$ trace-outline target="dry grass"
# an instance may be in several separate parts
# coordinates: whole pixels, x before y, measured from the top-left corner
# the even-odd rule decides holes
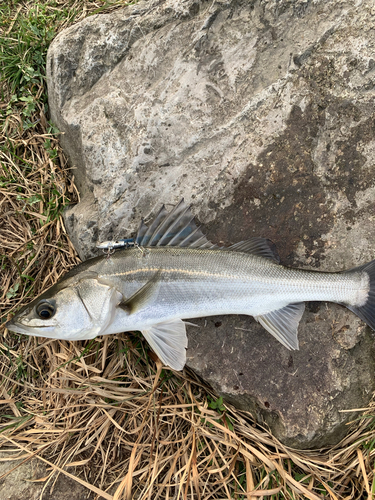
[[[3,85],[3,102],[1,106],[0,169],[1,321],[0,445],[3,451],[9,451],[9,460],[38,458],[49,465],[49,475],[45,480],[45,488],[53,486],[60,474],[67,475],[86,486],[92,498],[118,499],[256,499],[265,497],[293,499],[309,498],[356,499],[374,496],[374,416],[371,408],[366,412],[368,417],[354,423],[350,435],[335,448],[317,451],[296,451],[282,445],[264,429],[256,426],[250,415],[228,406],[212,409],[216,396],[186,369],[182,375],[162,367],[140,336],[126,334],[101,338],[88,342],[66,342],[23,337],[6,332],[3,322],[16,310],[55,281],[79,261],[65,231],[60,211],[66,203],[78,201],[74,183],[68,176],[66,160],[58,142],[58,136],[47,121],[43,77],[25,86],[24,95],[33,97],[27,101],[11,98],[15,91],[8,80]],[[77,20],[104,6],[104,2],[89,2],[84,0],[52,2],[45,0],[46,13],[64,13],[56,21],[59,30],[71,23],[76,10]],[[2,37],[10,37],[18,17],[26,15],[35,4],[24,2],[10,6],[9,24],[6,28],[3,13]]]
[[[186,370],[182,375],[163,368],[137,336],[118,335],[96,339],[87,344],[29,338],[20,340],[9,336],[2,339],[2,412],[0,441],[4,450],[10,449],[10,457],[28,459],[37,456],[50,465],[50,474],[44,483],[46,487],[55,482],[60,473],[70,475],[91,490],[93,498],[118,499],[190,498],[203,499],[235,498],[252,499],[271,495],[275,498],[360,498],[364,492],[373,490],[372,468],[374,451],[370,451],[363,445],[375,436],[365,420],[336,449],[320,451],[296,451],[283,446],[265,430],[255,426],[250,416],[229,406],[223,414],[209,408],[209,402],[214,395]]]

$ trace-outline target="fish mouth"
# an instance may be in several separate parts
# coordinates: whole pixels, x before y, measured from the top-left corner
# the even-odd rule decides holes
[[[33,327],[27,327],[19,324],[15,324],[12,320],[9,320],[5,325],[7,329],[15,333],[22,334],[37,336],[45,336],[41,333],[35,332]],[[44,326],[38,326],[37,329],[41,329],[47,331],[52,329],[55,327],[46,325]]]

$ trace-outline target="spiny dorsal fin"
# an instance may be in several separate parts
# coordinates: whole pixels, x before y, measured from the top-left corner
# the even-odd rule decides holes
[[[190,207],[186,205],[183,199],[168,213],[164,205],[152,223],[148,228],[142,221],[135,239],[136,243],[141,246],[169,246],[199,248],[217,248],[217,246],[209,242],[200,229],[195,223]]]
[[[166,246],[215,249],[220,248],[233,251],[244,252],[271,259],[279,264],[280,260],[272,241],[263,238],[255,237],[248,240],[237,243],[225,249],[213,244],[208,240],[199,227],[195,223],[194,218],[189,205],[187,206],[183,198],[178,204],[174,206],[171,212],[167,211],[164,204],[154,220],[149,227],[142,220],[135,239],[136,243],[141,246]]]
[[[305,308],[305,303],[296,303],[294,304],[290,304],[280,309],[276,310],[264,315],[255,316],[255,319],[270,333],[280,342],[289,349],[298,350],[299,346],[297,336],[299,323]]]
[[[136,237],[135,240],[136,243],[141,246],[149,246],[149,242],[155,230],[159,225],[166,217],[168,213],[164,205],[163,205],[157,215],[155,219],[150,226],[145,225],[142,218],[141,224]]]
[[[271,259],[272,260],[279,264],[280,262],[280,258],[278,254],[275,246],[271,240],[259,237],[253,237],[247,240],[239,242],[225,249],[227,250],[234,251],[243,252],[262,257]]]

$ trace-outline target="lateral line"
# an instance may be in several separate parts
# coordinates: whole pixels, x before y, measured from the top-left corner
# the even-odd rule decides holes
[[[227,274],[223,275],[223,273],[212,273],[205,271],[192,271],[181,269],[162,269],[162,273],[179,273],[187,275],[197,275],[217,277],[227,277],[232,279],[237,277]],[[124,276],[146,272],[155,272],[160,271],[160,268],[142,268],[144,269],[139,269],[116,273],[104,274],[99,274],[98,276],[99,278],[103,277]]]

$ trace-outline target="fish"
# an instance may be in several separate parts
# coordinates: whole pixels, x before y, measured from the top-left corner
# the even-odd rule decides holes
[[[175,370],[182,370],[186,362],[187,337],[185,320],[216,315],[243,314],[252,316],[285,347],[292,350],[298,349],[298,326],[304,311],[305,301],[327,301],[344,305],[375,330],[375,260],[350,270],[337,272],[322,272],[286,267],[281,264],[274,244],[265,238],[253,237],[226,247],[220,247],[210,242],[196,224],[190,207],[182,199],[169,213],[164,204],[151,224],[146,225],[143,218],[134,240],[125,238],[126,248],[110,250],[110,243],[101,246],[107,247],[106,254],[85,261],[70,271],[49,289],[20,310],[6,325],[9,330],[17,333],[64,340],[86,340],[99,336],[139,330],[163,364]]]

